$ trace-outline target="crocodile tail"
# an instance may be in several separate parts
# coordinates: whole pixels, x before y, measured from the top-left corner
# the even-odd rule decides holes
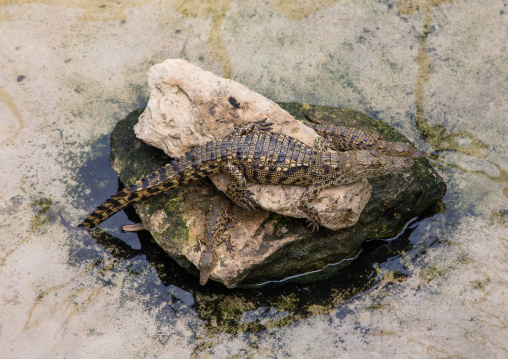
[[[363,143],[376,142],[380,137],[376,134],[368,134],[361,130],[354,128],[350,128],[334,124],[329,122],[314,118],[309,115],[304,113],[305,118],[313,123],[303,123],[314,130],[318,133],[323,136],[327,135],[350,141],[354,139]]]
[[[314,118],[309,115],[305,113],[304,114],[305,118],[310,121],[311,121],[311,123],[303,122],[305,125],[311,128],[318,133],[323,136],[327,134],[331,134],[334,130],[334,125],[325,121]]]
[[[180,167],[178,161],[173,161],[142,179],[124,189],[119,191],[100,205],[85,219],[77,227],[84,227],[88,229],[96,227],[97,225],[121,210],[132,204],[140,201],[144,199],[163,192],[194,180],[200,179],[212,173],[214,171],[208,171],[208,167],[200,170],[197,169],[198,165],[195,163]]]
[[[84,227],[88,229],[94,228],[100,223],[122,209],[129,205],[134,201],[128,200],[131,193],[128,189],[123,189],[108,199],[104,202],[98,207],[85,219],[77,227]]]

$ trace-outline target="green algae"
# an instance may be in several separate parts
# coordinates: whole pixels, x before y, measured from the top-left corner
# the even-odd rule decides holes
[[[34,209],[36,208],[40,208],[30,222],[30,232],[32,233],[40,228],[53,219],[52,217],[47,215],[47,211],[52,207],[54,203],[52,199],[46,198],[32,202],[31,205]]]

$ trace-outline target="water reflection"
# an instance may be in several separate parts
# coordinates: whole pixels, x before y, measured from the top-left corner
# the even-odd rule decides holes
[[[288,283],[283,285],[272,284],[261,288],[249,289],[228,289],[216,282],[210,282],[205,286],[200,286],[197,277],[190,274],[173,261],[157,244],[146,230],[135,233],[141,245],[141,249],[133,249],[122,240],[99,229],[88,232],[93,239],[108,252],[110,265],[101,265],[101,277],[105,277],[103,271],[122,271],[130,276],[140,276],[139,281],[146,284],[132,288],[132,297],[150,295],[150,304],[154,309],[164,305],[175,315],[195,313],[203,322],[207,335],[223,333],[256,332],[271,328],[285,326],[310,316],[327,314],[355,298],[404,280],[413,273],[414,269],[421,270],[415,263],[420,260],[428,248],[442,244],[436,236],[427,236],[421,235],[442,218],[443,203],[439,202],[421,216],[410,223],[399,236],[391,240],[372,240],[365,243],[361,253],[353,263],[328,280],[307,284]],[[74,260],[85,261],[91,258],[80,258],[80,253],[73,253]],[[146,275],[153,269],[157,272],[157,278]],[[136,216],[132,210],[128,217]]]

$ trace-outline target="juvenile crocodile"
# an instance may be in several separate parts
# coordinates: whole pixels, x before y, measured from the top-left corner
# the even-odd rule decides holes
[[[218,260],[218,247],[222,242],[226,242],[226,251],[231,252],[234,247],[231,243],[230,234],[222,234],[235,225],[238,221],[231,213],[233,202],[221,195],[220,199],[213,201],[206,214],[205,229],[205,236],[197,239],[199,243],[193,248],[196,252],[200,251],[202,245],[206,247],[201,254],[199,263],[200,277],[200,284],[205,285],[210,275]]]
[[[427,156],[426,152],[413,148],[409,143],[399,142],[387,142],[380,136],[376,134],[369,134],[359,129],[345,127],[329,123],[312,117],[304,113],[304,116],[313,123],[304,123],[315,131],[325,139],[325,144],[329,147],[338,151],[351,150],[375,150],[382,154],[394,156],[400,156],[416,158],[422,158]]]
[[[250,211],[255,208],[256,203],[252,192],[246,189],[246,179],[263,184],[282,184],[308,187],[300,199],[300,207],[309,217],[308,221],[313,230],[318,229],[320,224],[318,213],[310,204],[320,191],[329,187],[355,182],[359,179],[379,176],[397,172],[411,167],[414,163],[412,157],[389,156],[368,150],[341,152],[325,152],[326,148],[317,142],[317,148],[310,147],[298,140],[285,135],[270,132],[271,124],[263,120],[247,124],[236,129],[222,140],[209,142],[190,151],[184,155],[117,193],[103,203],[78,225],[91,229],[115,213],[133,203],[198,179],[218,173],[225,173],[232,179],[232,183],[227,186],[226,193],[234,202]]]

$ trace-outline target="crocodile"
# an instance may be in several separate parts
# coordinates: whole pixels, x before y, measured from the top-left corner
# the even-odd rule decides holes
[[[234,247],[231,243],[230,234],[222,234],[236,224],[239,220],[230,214],[234,202],[222,196],[211,204],[206,214],[205,229],[205,236],[198,238],[198,244],[194,247],[194,251],[199,252],[202,246],[206,247],[201,254],[198,267],[200,271],[200,284],[205,285],[210,275],[218,260],[218,247],[222,242],[226,242],[226,250],[231,253]]]
[[[394,173],[411,167],[415,163],[411,157],[393,156],[380,154],[375,150],[364,150],[341,152],[331,152],[321,143],[317,141],[314,147],[309,146],[294,138],[270,131],[272,124],[263,119],[236,128],[222,140],[212,141],[189,151],[184,155],[120,191],[104,202],[77,226],[92,228],[123,208],[141,200],[213,174],[226,173],[233,182],[226,187],[226,195],[239,205],[251,211],[255,209],[256,203],[253,192],[245,188],[247,179],[262,184],[279,184],[303,186],[308,187],[300,198],[300,207],[308,216],[309,227],[314,231],[320,227],[318,211],[309,204],[320,191],[326,188],[355,182],[360,179],[374,177]]]
[[[382,154],[394,156],[401,156],[415,158],[421,158],[426,157],[427,153],[423,151],[413,148],[409,143],[401,142],[386,142],[382,136],[375,134],[369,134],[359,129],[346,127],[333,124],[312,117],[304,112],[304,116],[313,123],[304,123],[318,133],[324,140],[325,145],[337,151],[346,150],[375,150]]]

